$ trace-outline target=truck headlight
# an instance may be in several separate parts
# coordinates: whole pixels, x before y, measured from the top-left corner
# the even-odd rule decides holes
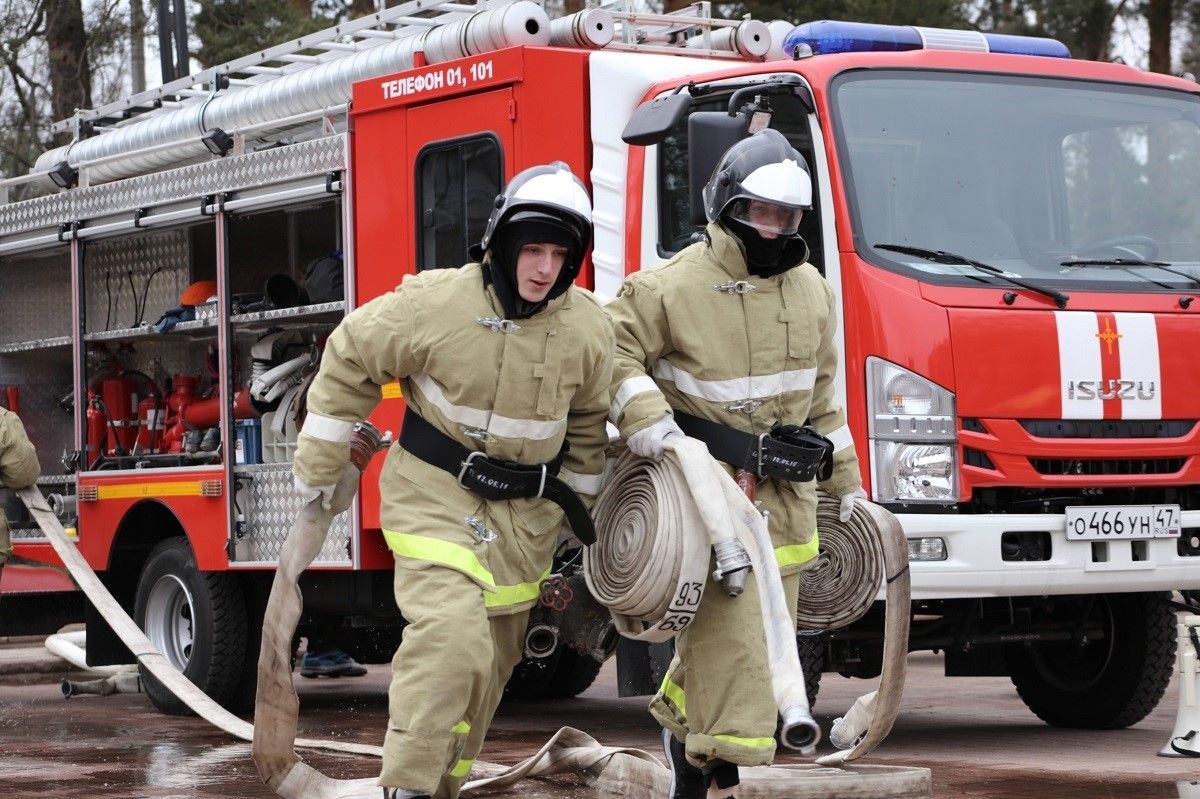
[[[882,502],[899,502],[955,504],[958,497],[958,473],[954,394],[921,376],[888,361],[873,356],[867,359],[867,382],[871,437],[871,450],[874,500]]]
[[[875,480],[873,484],[877,501],[907,501],[952,503],[957,501],[955,452],[957,446],[938,444],[919,444],[885,441],[874,441]]]

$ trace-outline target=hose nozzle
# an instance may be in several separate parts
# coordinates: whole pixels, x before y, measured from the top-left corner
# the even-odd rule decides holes
[[[821,736],[821,731],[819,726],[812,717],[807,709],[796,706],[790,706],[783,711],[782,716],[783,723],[780,739],[784,746],[806,756],[815,754],[816,746]]]
[[[731,537],[719,541],[713,546],[716,563],[716,567],[712,576],[730,596],[736,597],[744,591],[746,577],[751,567],[751,561],[745,548],[740,540]]]

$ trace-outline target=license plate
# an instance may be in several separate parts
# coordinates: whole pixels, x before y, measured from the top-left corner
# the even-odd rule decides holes
[[[1181,536],[1181,513],[1179,505],[1154,505],[1150,506],[1066,506],[1066,532],[1068,540],[1100,540],[1168,538]]]

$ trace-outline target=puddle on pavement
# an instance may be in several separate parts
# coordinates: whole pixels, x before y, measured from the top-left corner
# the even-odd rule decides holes
[[[1043,775],[1014,774],[984,779],[965,780],[940,779],[937,770],[934,775],[934,799],[957,799],[964,796],[973,799],[1200,799],[1200,782],[1174,781],[1120,780],[1106,777],[1102,780],[1090,779],[1060,779]]]

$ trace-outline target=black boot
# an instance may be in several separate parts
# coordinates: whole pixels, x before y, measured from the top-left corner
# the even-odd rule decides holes
[[[671,775],[670,799],[705,799],[707,791],[707,779],[703,771],[687,761],[684,745],[668,730],[664,728],[662,732],[662,741]]]
[[[718,760],[712,762],[709,772],[710,784],[707,795],[711,799],[726,799],[735,795],[735,791],[740,782],[738,769],[738,765]]]

